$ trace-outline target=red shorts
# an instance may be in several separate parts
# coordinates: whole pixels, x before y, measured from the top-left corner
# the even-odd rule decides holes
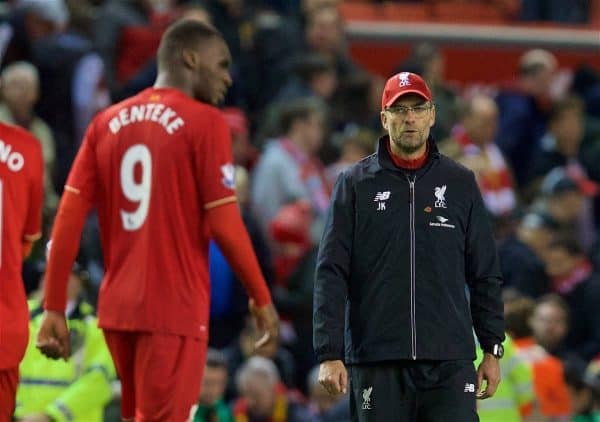
[[[18,366],[14,368],[1,370],[0,371],[0,421],[4,422],[11,421],[15,408],[15,399],[19,376]]]
[[[105,339],[114,361],[122,385],[121,414],[124,419],[131,419],[135,417],[135,421],[169,421],[178,422],[187,420],[191,406],[197,402],[205,363],[207,345],[206,341],[195,338],[156,333],[104,330]]]

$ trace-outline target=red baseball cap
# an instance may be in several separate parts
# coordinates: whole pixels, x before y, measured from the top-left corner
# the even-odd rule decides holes
[[[425,81],[417,74],[409,72],[401,72],[389,78],[385,85],[382,96],[382,110],[392,105],[397,99],[403,95],[411,93],[417,94],[429,101],[432,101],[432,95],[430,90]]]

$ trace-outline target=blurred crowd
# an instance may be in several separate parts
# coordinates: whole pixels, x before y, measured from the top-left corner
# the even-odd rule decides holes
[[[30,298],[32,337],[22,366],[16,420],[118,420],[119,383],[93,313],[103,271],[96,216],[90,215],[69,285],[68,311],[74,354],[69,362],[47,361],[32,344],[41,313],[45,248],[62,188],[87,124],[98,110],[151,86],[156,75],[155,51],[164,28],[180,17],[209,21],[223,33],[231,51],[233,84],[221,110],[231,130],[239,205],[283,323],[281,345],[256,356],[252,345],[258,333],[248,316],[247,300],[242,287],[216,245],[210,246],[211,302],[210,347],[201,398],[189,417],[196,421],[348,421],[347,397],[331,397],[319,386],[312,346],[312,291],[316,252],[333,183],[342,170],[372,153],[382,132],[379,111],[384,75],[371,75],[351,58],[337,0],[197,0],[23,0],[0,2],[0,119],[29,129],[42,143],[45,167],[44,238],[25,265],[24,276]],[[438,122],[431,132],[441,151],[474,171],[495,230],[505,281],[504,297],[509,338],[502,364],[504,380],[495,398],[480,402],[481,421],[583,421],[600,407],[600,73],[584,63],[577,69],[564,69],[550,51],[535,49],[524,52],[511,80],[488,86],[452,84],[444,78],[444,52],[433,44],[416,44],[408,57],[399,57],[397,70],[422,74],[433,92]]]

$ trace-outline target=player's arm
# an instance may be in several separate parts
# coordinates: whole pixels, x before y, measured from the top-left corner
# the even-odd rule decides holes
[[[67,296],[66,289],[72,266],[78,252],[80,239],[86,217],[91,207],[90,203],[71,187],[67,186],[61,199],[53,227],[51,239],[52,241],[48,256],[48,264],[45,276],[45,292],[44,309],[64,313],[66,308]]]
[[[257,342],[257,347],[277,341],[279,325],[277,313],[272,303],[270,293],[263,277],[248,234],[240,214],[235,195],[235,169],[232,162],[230,131],[220,112],[215,109],[210,119],[211,128],[201,128],[195,148],[195,158],[198,170],[197,181],[201,189],[206,218],[212,235],[237,276],[243,283],[251,299],[250,309],[257,321],[259,329],[266,332],[262,339]]]
[[[44,307],[45,311],[38,335],[36,345],[44,355],[55,359],[61,357],[67,359],[70,354],[70,347],[69,336],[65,316],[65,311],[67,299],[67,286],[69,275],[79,247],[80,238],[86,218],[95,198],[97,182],[95,155],[92,143],[94,128],[93,123],[89,128],[75,160],[67,181],[64,193],[60,201],[51,236],[52,243],[48,255],[48,264],[45,275],[44,298]]]

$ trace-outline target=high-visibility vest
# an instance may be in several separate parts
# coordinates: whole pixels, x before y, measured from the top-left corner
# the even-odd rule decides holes
[[[20,380],[17,392],[17,403],[15,414],[17,419],[35,413],[43,413],[48,415],[55,421],[71,421],[94,422],[103,420],[104,407],[113,397],[111,384],[116,378],[115,369],[101,330],[97,326],[97,320],[93,313],[93,307],[86,303],[79,303],[68,319],[71,338],[71,356],[68,361],[47,359],[35,346],[36,337],[41,323],[42,313],[40,302],[30,301],[30,328],[29,341],[24,358],[19,368]]]
[[[532,403],[535,399],[533,391],[532,376],[532,369],[525,361],[518,357],[512,341],[507,335],[504,344],[504,357],[500,359],[501,377],[502,378],[494,397],[483,400],[477,400],[477,409],[481,422],[520,422],[522,419],[520,413],[520,408]],[[483,357],[483,352],[477,347],[477,357],[476,366],[478,366]]]

